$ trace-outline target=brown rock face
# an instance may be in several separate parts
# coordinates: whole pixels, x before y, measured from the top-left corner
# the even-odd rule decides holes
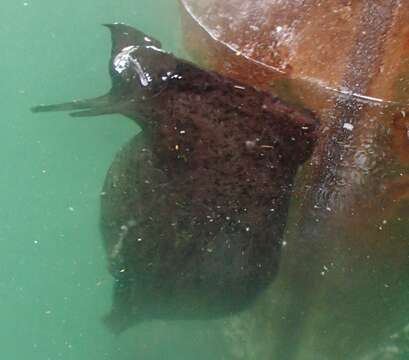
[[[217,317],[240,311],[253,302],[257,295],[269,285],[276,275],[280,257],[281,239],[286,222],[289,201],[297,168],[311,155],[315,139],[316,121],[310,113],[290,106],[267,93],[176,58],[162,50],[159,42],[125,25],[110,25],[113,41],[111,65],[112,89],[107,95],[96,99],[58,105],[38,107],[34,111],[68,110],[83,109],[72,116],[85,116],[119,112],[135,120],[143,129],[142,133],[134,137],[118,154],[107,175],[101,202],[101,224],[111,272],[116,279],[113,309],[106,321],[116,333],[136,322],[151,318],[202,319]]]

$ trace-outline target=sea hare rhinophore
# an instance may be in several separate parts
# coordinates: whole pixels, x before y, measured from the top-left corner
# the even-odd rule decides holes
[[[312,153],[317,122],[309,112],[291,107],[277,98],[211,71],[207,71],[165,52],[158,41],[126,25],[114,24],[108,26],[111,31],[113,44],[110,68],[112,88],[107,95],[93,99],[33,108],[33,111],[78,110],[72,116],[89,116],[112,113],[120,113],[136,121],[143,128],[117,155],[107,175],[101,199],[101,224],[110,270],[116,280],[112,313],[105,320],[114,331],[119,332],[136,322],[151,318],[202,319],[227,315],[242,310],[275,278],[279,262],[281,238],[286,222],[289,201],[296,170]]]

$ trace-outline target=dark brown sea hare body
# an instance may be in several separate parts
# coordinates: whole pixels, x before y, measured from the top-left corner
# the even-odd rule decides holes
[[[113,309],[106,322],[116,331],[120,331],[135,322],[150,318],[207,318],[221,316],[239,311],[251,303],[259,292],[273,280],[278,268],[282,233],[285,226],[290,195],[297,167],[310,156],[315,138],[316,122],[309,113],[295,109],[268,94],[198,67],[161,50],[159,42],[125,25],[109,25],[113,38],[111,69],[113,84],[110,94],[93,100],[36,108],[36,111],[85,109],[73,116],[83,116],[119,112],[135,120],[143,129],[118,154],[107,175],[101,203],[101,225],[111,272],[116,279]]]

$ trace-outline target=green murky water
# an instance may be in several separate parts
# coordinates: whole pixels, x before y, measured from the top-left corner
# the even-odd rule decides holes
[[[176,0],[136,0],[131,1],[93,0],[54,1],[48,0],[3,0],[0,13],[0,30],[2,82],[0,89],[2,130],[0,134],[2,174],[0,184],[0,247],[2,256],[0,266],[0,338],[2,359],[60,360],[145,359],[214,359],[217,353],[217,343],[211,330],[202,328],[198,323],[174,323],[154,322],[139,326],[116,338],[103,327],[100,318],[110,309],[112,280],[105,267],[105,260],[98,228],[99,194],[106,171],[115,153],[138,129],[128,120],[119,116],[76,119],[57,113],[40,116],[31,114],[29,108],[35,104],[55,102],[98,95],[107,90],[110,84],[107,70],[110,42],[109,34],[100,24],[118,21],[129,23],[161,39],[165,48],[180,53],[180,27]]]
[[[212,322],[170,322],[156,321],[138,325],[119,337],[112,336],[102,325],[101,317],[110,310],[112,279],[105,267],[105,258],[98,228],[99,196],[106,172],[115,154],[123,144],[137,132],[138,128],[128,120],[118,115],[90,118],[73,119],[63,113],[32,115],[29,110],[31,106],[42,103],[56,103],[76,98],[89,98],[103,93],[111,86],[107,69],[110,47],[110,35],[100,24],[121,21],[139,28],[161,40],[165,49],[182,54],[179,18],[176,0],[135,0],[131,1],[91,0],[52,1],[48,0],[3,0],[0,10],[0,42],[2,46],[0,65],[2,82],[0,89],[2,127],[0,134],[2,173],[0,183],[0,320],[0,359],[60,360],[140,360],[219,360],[237,358],[223,357],[224,344],[220,332],[222,327]],[[400,353],[406,360],[407,332],[387,348],[390,357],[380,355],[379,359],[396,359]],[[236,341],[247,342],[240,336],[240,323],[237,327]]]

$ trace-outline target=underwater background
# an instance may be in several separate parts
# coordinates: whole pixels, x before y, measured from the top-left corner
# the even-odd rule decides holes
[[[2,83],[0,87],[1,125],[0,137],[2,173],[0,183],[0,247],[1,251],[0,274],[0,359],[60,360],[101,360],[105,359],[126,360],[140,359],[145,360],[231,360],[226,351],[228,336],[220,333],[222,321],[154,321],[138,325],[116,338],[103,325],[101,319],[110,309],[113,280],[107,270],[99,227],[99,196],[106,172],[116,152],[140,130],[129,120],[119,115],[74,119],[63,113],[33,115],[29,107],[43,103],[47,104],[97,96],[109,89],[108,61],[111,45],[109,32],[100,24],[116,22],[128,23],[161,40],[163,48],[186,58],[182,45],[178,5],[176,0],[73,0],[69,1],[33,0],[2,0],[0,10],[0,30]],[[386,352],[366,358],[371,360],[408,359],[408,326],[400,336],[385,345]],[[246,340],[236,334],[236,342]],[[250,357],[245,360],[265,360]]]
[[[93,118],[73,119],[63,112],[36,116],[29,111],[35,105],[96,96],[109,89],[108,63],[111,44],[110,36],[103,23],[126,22],[160,39],[166,49],[181,54],[180,27],[177,1],[170,0],[97,0],[52,1],[48,0],[2,0],[0,14],[0,30],[2,83],[0,87],[2,129],[0,134],[2,174],[0,184],[0,245],[1,251],[0,274],[0,359],[63,360],[199,359],[217,359],[220,341],[209,323],[205,326],[199,322],[150,322],[133,328],[119,337],[112,336],[100,320],[111,308],[111,290],[113,281],[107,270],[98,224],[99,214],[99,196],[106,172],[116,152],[140,130],[131,121],[118,115]]]

